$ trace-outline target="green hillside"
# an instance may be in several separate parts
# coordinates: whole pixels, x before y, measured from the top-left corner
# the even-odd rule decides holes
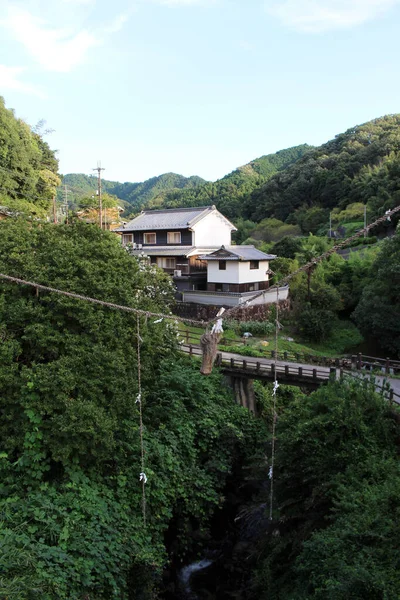
[[[132,210],[140,209],[152,201],[152,199],[161,193],[172,189],[191,188],[204,184],[206,182],[201,177],[193,176],[188,178],[178,174],[172,173],[168,173],[155,177],[151,178],[143,182],[135,183],[127,182],[123,183],[102,179],[102,189],[106,192],[116,196],[121,200],[129,204]],[[93,194],[97,188],[97,176],[93,175],[77,174],[68,174],[63,177],[62,185],[67,185],[69,201],[72,205],[78,205],[80,198]],[[59,189],[59,198],[61,198],[63,190]]]
[[[370,219],[400,201],[400,114],[386,116],[352,128],[319,147],[311,149],[295,163],[272,177],[262,185],[252,191],[245,200],[244,216],[257,222],[272,217],[293,224],[298,224],[304,232],[315,230],[323,223],[327,223],[331,209],[342,210],[351,204],[359,203],[367,204]]]
[[[169,208],[185,206],[196,206],[215,204],[219,210],[230,219],[236,219],[243,214],[243,200],[249,196],[253,190],[258,188],[274,174],[285,169],[311,150],[312,146],[304,145],[282,150],[276,153],[260,157],[243,166],[238,168],[218,181],[205,184],[191,189],[175,190],[160,194],[149,203],[150,208]]]

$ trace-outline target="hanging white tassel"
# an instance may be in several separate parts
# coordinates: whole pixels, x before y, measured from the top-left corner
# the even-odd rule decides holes
[[[218,319],[216,323],[214,324],[212,328],[211,333],[214,334],[214,333],[219,334],[224,332],[223,327],[223,321],[222,319]]]
[[[271,466],[270,465],[269,472],[268,476],[271,481],[273,477],[273,467]]]
[[[161,318],[155,321],[152,322],[155,324],[157,324],[162,322],[163,320],[163,318]]]
[[[273,392],[273,396],[275,396],[277,391],[279,387],[279,384],[277,380],[275,380],[274,383]]]
[[[136,398],[135,404],[136,404],[141,402],[141,394],[139,393]]]
[[[224,332],[223,327],[222,325],[223,321],[222,319],[218,319],[216,323],[213,326],[211,331],[212,335],[214,333],[220,334]],[[217,317],[221,317],[224,312],[225,312],[225,308],[221,307],[217,314]]]
[[[141,471],[139,481],[144,483],[145,485],[147,482],[147,477],[145,473]]]

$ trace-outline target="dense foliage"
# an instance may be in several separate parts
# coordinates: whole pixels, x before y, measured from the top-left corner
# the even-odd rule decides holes
[[[259,583],[256,599],[304,600],[313,598],[323,600],[373,600],[378,598],[394,600],[400,596],[400,580],[397,567],[400,556],[398,544],[399,526],[398,496],[400,488],[400,474],[398,456],[399,433],[399,415],[388,403],[375,393],[373,385],[354,383],[337,383],[321,388],[309,397],[301,395],[288,405],[283,396],[277,428],[278,446],[276,458],[274,520],[263,550],[263,558],[258,565]]]
[[[400,358],[400,229],[395,235],[384,242],[381,251],[372,267],[368,284],[363,287],[360,300],[354,314],[355,319],[362,331],[371,335],[378,340],[382,348],[396,354]]]
[[[0,96],[0,205],[8,207],[15,213],[43,214],[49,207],[59,181],[57,174],[58,168],[58,162],[54,153],[40,135],[40,130],[34,131],[22,120],[15,117],[14,112],[5,107],[4,100]]]
[[[400,115],[389,115],[352,128],[323,145],[308,152],[294,164],[271,178],[262,186],[257,188],[245,202],[244,216],[258,222],[267,217],[274,217],[290,223],[298,224],[306,234],[310,231],[316,232],[321,225],[327,226],[329,219],[329,211],[336,208],[345,209],[349,204],[360,203],[368,205],[369,213],[372,217],[400,202]]]
[[[12,599],[105,599],[152,598],[160,568],[167,562],[164,534],[173,525],[177,540],[175,549],[178,559],[191,549],[187,529],[204,531],[215,508],[221,501],[221,489],[242,441],[252,445],[258,423],[232,401],[230,394],[221,387],[218,377],[202,378],[197,365],[177,354],[175,327],[166,320],[140,319],[147,506],[147,528],[143,528],[140,465],[136,316],[2,281],[0,285],[0,439],[0,596]],[[17,220],[0,223],[0,271],[30,280],[146,310],[167,311],[173,290],[169,278],[157,269],[128,256],[114,235],[80,223],[68,226],[38,225]]]
[[[274,174],[290,165],[311,148],[305,144],[256,159],[248,164],[240,167],[222,179],[211,184],[196,176],[187,178],[171,173],[152,178],[142,183],[121,183],[104,180],[103,185],[106,191],[129,203],[134,210],[145,208],[173,208],[187,206],[199,206],[215,204],[220,211],[229,218],[237,218],[241,215],[243,199],[254,189]],[[95,177],[78,174],[68,174],[63,178],[63,183],[67,184],[72,191],[72,196],[76,203],[80,195],[88,195],[96,189],[97,181]]]
[[[174,208],[184,206],[190,206],[215,205],[227,217],[231,219],[238,219],[243,213],[244,199],[255,189],[265,182],[275,173],[282,171],[295,162],[312,148],[305,144],[287,149],[258,158],[247,164],[238,168],[220,180],[190,189],[171,191],[156,198],[150,203],[150,207]]]
[[[121,183],[104,181],[105,190],[125,201],[134,208],[173,208],[185,206],[198,206],[215,204],[219,210],[238,225],[237,243],[242,243],[247,240],[278,241],[284,236],[314,233],[327,234],[331,212],[333,230],[352,222],[357,229],[362,226],[366,206],[368,222],[398,203],[400,198],[400,115],[389,115],[352,128],[319,147],[314,148],[306,144],[261,157],[235,170],[216,182],[205,182],[197,177],[187,178],[169,173],[142,183]],[[71,173],[63,178],[72,190],[72,197],[91,193],[96,187],[96,178]],[[388,223],[380,228],[384,233],[392,225]],[[350,225],[341,232],[350,233]]]

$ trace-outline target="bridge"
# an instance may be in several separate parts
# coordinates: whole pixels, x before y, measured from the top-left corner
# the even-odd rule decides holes
[[[382,392],[389,401],[400,404],[400,379],[389,377],[392,372],[400,372],[400,361],[392,361],[376,358],[366,361],[362,359],[372,359],[358,354],[352,358],[334,358],[318,357],[321,362],[330,363],[329,366],[309,363],[292,361],[290,353],[279,353],[276,363],[273,350],[270,358],[253,358],[234,353],[221,351],[217,353],[215,364],[225,375],[229,384],[233,388],[237,402],[254,413],[256,412],[253,384],[254,379],[273,382],[276,378],[281,384],[297,386],[313,390],[331,380],[341,380],[347,376],[361,378],[374,374],[377,391]],[[181,347],[183,351],[191,356],[201,356],[202,352],[199,345],[184,343]]]

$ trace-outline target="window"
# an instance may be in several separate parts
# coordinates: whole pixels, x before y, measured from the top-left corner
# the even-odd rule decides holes
[[[248,287],[248,291],[258,291],[259,289],[259,283],[257,282],[253,283],[250,283]]]
[[[223,290],[223,284],[221,283],[216,283],[215,286],[215,291],[220,292],[224,291]]]
[[[181,232],[168,232],[167,235],[167,243],[170,244],[181,244]]]
[[[220,260],[219,263],[219,270],[226,270],[226,261],[224,260]]]
[[[176,269],[176,258],[164,257],[158,257],[157,260],[157,264],[160,268],[169,269]]]
[[[250,261],[250,270],[258,270],[259,268],[259,261],[257,260],[252,260],[254,261]]]
[[[144,233],[144,244],[156,244],[156,233]]]
[[[125,245],[129,244],[133,244],[134,239],[133,234],[123,234],[122,237],[122,244]]]

